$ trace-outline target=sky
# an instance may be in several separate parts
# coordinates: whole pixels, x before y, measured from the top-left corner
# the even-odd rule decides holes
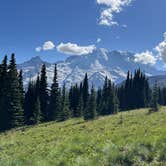
[[[50,62],[55,62],[66,58],[71,55],[85,55],[98,48],[104,48],[110,51],[115,50],[130,51],[135,53],[135,61],[147,64],[156,65],[157,67],[166,66],[166,11],[166,0],[27,0],[0,0],[0,56],[1,60],[5,54],[9,55],[14,52],[18,63],[21,63],[35,56],[41,56],[41,58]]]

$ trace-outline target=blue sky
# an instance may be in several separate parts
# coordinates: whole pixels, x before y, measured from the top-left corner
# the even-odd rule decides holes
[[[17,60],[20,63],[33,57],[39,55],[44,59],[53,62],[64,59],[73,53],[69,52],[76,48],[76,54],[80,55],[92,50],[94,48],[105,48],[109,50],[116,50],[131,51],[143,56],[137,59],[146,58],[145,52],[154,56],[159,56],[164,62],[166,58],[165,51],[166,44],[163,35],[166,31],[166,0],[84,0],[13,0],[15,1],[7,0],[0,0],[0,57],[2,57],[6,54],[10,55],[13,51],[16,54]],[[153,49],[161,43],[163,43],[163,47],[159,47],[158,52]],[[101,16],[104,9],[107,15]],[[52,47],[49,45],[52,41]],[[63,49],[69,49],[68,52]],[[104,21],[105,25],[100,22]],[[113,15],[113,19],[109,17]],[[45,42],[45,50],[43,46]]]

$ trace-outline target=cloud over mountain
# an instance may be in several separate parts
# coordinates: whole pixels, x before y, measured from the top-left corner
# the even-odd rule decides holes
[[[161,61],[162,59],[165,64],[166,62],[166,31],[164,34],[164,40],[158,44],[155,48],[156,52],[157,50],[158,57]]]
[[[80,46],[74,43],[70,43],[70,42],[68,43],[60,43],[57,47],[57,51],[58,51],[65,54],[72,55],[86,55],[93,52],[96,48],[95,45],[84,46]]]
[[[43,42],[45,43],[41,46],[36,47],[35,51],[36,49],[36,52],[39,52],[43,50],[43,51],[52,50],[55,48],[55,44],[51,41],[45,41],[47,42]]]
[[[145,51],[145,52],[135,54],[134,56],[134,60],[135,62],[140,63],[147,65],[148,64],[152,65],[156,64],[157,59],[154,57],[153,53],[149,51]]]

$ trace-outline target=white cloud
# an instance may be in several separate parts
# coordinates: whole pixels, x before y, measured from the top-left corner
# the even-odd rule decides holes
[[[57,46],[57,50],[62,53],[70,55],[85,55],[91,53],[96,49],[95,45],[84,46],[80,46],[76,44],[72,43],[68,42],[70,43],[61,43]]]
[[[43,50],[43,51],[52,50],[56,47],[55,46],[53,42],[51,41],[47,41],[42,45],[44,46],[40,46],[35,48],[36,52],[39,52]]]
[[[97,4],[101,5],[105,5],[107,7],[103,10],[102,11],[100,15],[99,24],[100,25],[113,26],[117,25],[115,26],[119,25],[117,21],[114,20],[114,14],[116,14],[122,12],[124,7],[129,6],[133,0],[97,0]]]
[[[145,51],[145,52],[135,54],[134,57],[134,61],[137,63],[141,63],[146,65],[150,64],[148,65],[155,65],[157,60],[157,59],[158,58],[154,57],[153,53],[149,51]]]
[[[165,64],[166,62],[166,31],[164,34],[164,40],[158,44],[155,48],[156,52],[157,50],[157,55],[159,59],[164,61]]]
[[[38,46],[40,47],[36,47],[35,50],[36,52],[40,52],[42,49],[42,47]]]
[[[145,64],[149,64],[153,65],[156,64],[157,61],[160,60],[164,62],[166,65],[166,32],[163,34],[164,40],[157,45],[154,49],[154,50],[158,53],[154,56],[152,52],[148,51],[138,54],[137,54],[133,57],[135,57],[135,60],[133,61],[138,62]]]
[[[100,43],[102,40],[101,38],[97,38],[96,43]]]
[[[54,43],[52,41],[48,41],[44,43],[43,46],[43,50],[53,50],[55,47]]]

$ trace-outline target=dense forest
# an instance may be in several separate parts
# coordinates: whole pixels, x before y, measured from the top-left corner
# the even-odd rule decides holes
[[[100,87],[97,91],[94,87],[94,85],[89,85],[88,79],[88,75],[86,74],[83,80],[80,84],[75,84],[70,87],[66,87],[64,82],[63,88],[59,86],[58,81],[57,66],[55,65],[53,82],[51,87],[48,87],[47,80],[46,66],[43,63],[40,73],[35,81],[30,79],[29,84],[26,90],[23,86],[23,82],[22,71],[18,71],[14,54],[12,54],[9,64],[6,55],[0,65],[0,131],[8,130],[9,129],[26,125],[33,125],[45,122],[54,121],[64,121],[70,118],[82,117],[86,120],[94,119],[98,116],[102,116],[115,114],[121,111],[149,107],[153,111],[158,111],[158,105],[166,105],[166,88],[161,88],[157,87],[157,82],[153,89],[149,88],[148,80],[145,75],[140,69],[136,70],[134,74],[128,72],[126,80],[122,84],[121,86],[116,86],[106,77],[103,87]]]

